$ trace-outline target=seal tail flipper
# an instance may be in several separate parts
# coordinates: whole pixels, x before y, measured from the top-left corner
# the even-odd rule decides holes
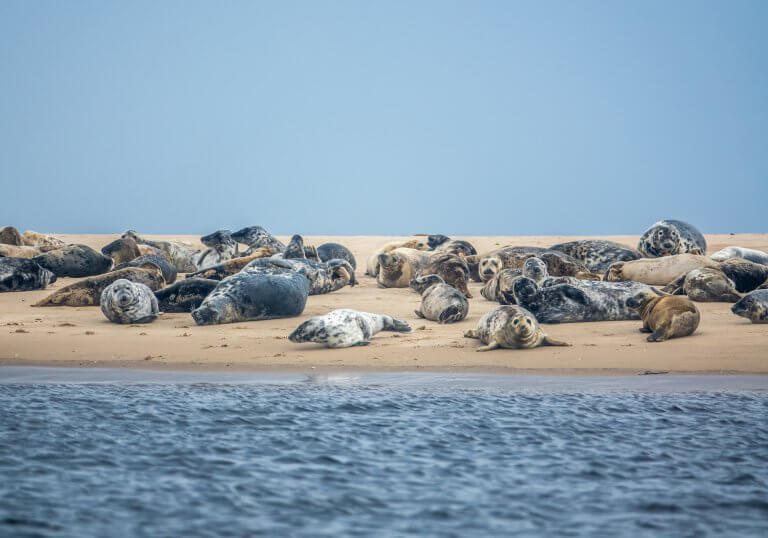
[[[386,331],[401,332],[411,332],[412,330],[409,324],[403,321],[393,318],[389,317],[385,317],[384,322],[384,326],[382,330]]]
[[[549,337],[550,336],[545,336],[543,342],[542,340],[542,345],[551,346],[571,346],[571,344],[566,342],[555,340]]]
[[[498,343],[499,342],[494,341],[487,344],[489,345],[479,347],[475,350],[478,352],[482,352],[489,351],[496,349],[500,347]]]
[[[424,315],[419,310],[415,310],[414,312],[416,316],[422,319],[424,319]]]
[[[441,324],[456,322],[461,321],[464,316],[463,310],[460,306],[456,305],[451,305],[440,313],[438,321]]]

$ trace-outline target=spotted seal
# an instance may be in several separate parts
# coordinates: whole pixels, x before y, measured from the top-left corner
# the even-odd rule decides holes
[[[379,272],[379,256],[382,254],[387,254],[399,248],[416,249],[414,250],[424,251],[428,250],[428,246],[424,241],[417,239],[410,239],[412,240],[390,242],[375,250],[368,259],[367,261],[365,274],[373,277],[377,277]]]
[[[142,255],[138,245],[132,237],[126,237],[117,239],[102,247],[101,252],[106,256],[110,257],[115,265],[119,265],[123,263],[128,262]]]
[[[475,330],[470,330],[464,333],[464,337],[478,339],[485,345],[480,347],[475,351],[487,351],[499,348],[516,349],[529,349],[544,345],[553,346],[569,346],[570,344],[551,339],[541,328],[533,314],[524,308],[512,305],[501,305],[491,310],[482,316],[478,322]]]
[[[585,239],[556,244],[550,248],[564,253],[579,261],[585,265],[588,270],[597,273],[604,273],[612,263],[623,261],[629,261],[641,258],[642,254],[637,250],[612,241],[605,240]]]
[[[45,289],[50,284],[56,281],[56,275],[33,261],[28,259],[5,257],[0,257],[0,292],[5,292],[39,290]]]
[[[248,226],[237,231],[231,234],[232,238],[236,241],[250,247],[243,255],[252,255],[251,249],[258,249],[264,247],[269,247],[273,248],[278,252],[283,252],[286,246],[264,228],[260,226]]]
[[[316,251],[320,261],[326,262],[331,259],[343,259],[350,263],[354,270],[358,269],[355,257],[349,249],[342,244],[331,242],[328,243],[324,243],[316,247]]]
[[[735,246],[729,246],[711,255],[711,259],[722,262],[734,258],[741,258],[756,263],[764,265],[768,265],[768,253],[758,250]]]
[[[540,323],[558,323],[625,320],[638,319],[638,313],[627,305],[627,300],[639,291],[649,289],[649,286],[635,282],[608,282],[579,280],[569,277],[561,277],[549,280],[546,286],[540,287],[531,279],[521,276],[513,283],[513,291],[517,304],[532,312]]]
[[[401,288],[408,287],[411,279],[418,275],[420,271],[430,263],[431,255],[426,252],[410,248],[397,248],[386,254],[380,254],[378,257],[378,268],[377,282],[380,287],[389,288]]]
[[[736,302],[742,298],[737,291],[733,282],[719,269],[706,267],[701,269],[695,269],[682,275],[661,290],[672,295],[687,295],[691,300],[699,302]]]
[[[303,237],[298,234],[294,234],[291,239],[282,252],[279,252],[273,255],[274,258],[293,259],[310,259],[320,261],[315,247],[305,245]]]
[[[527,277],[534,281],[537,285],[542,286],[544,282],[550,278],[547,269],[546,264],[537,256],[526,259],[521,269],[504,269],[495,274],[491,279],[487,281],[481,291],[481,295],[488,300],[503,304],[514,305],[516,302],[513,289],[514,283],[518,277],[523,276]]]
[[[690,224],[677,220],[659,220],[643,233],[638,244],[638,249],[644,257],[651,258],[680,254],[687,254],[705,255],[707,248],[707,243],[700,231]]]
[[[711,267],[716,269],[720,267],[720,263],[714,261],[705,256],[690,254],[678,254],[656,258],[643,258],[627,262],[616,262],[609,267],[604,277],[606,281],[614,282],[631,280],[651,285],[659,285],[664,286],[681,275],[695,269]]]
[[[278,274],[263,274],[243,272],[221,280],[214,289],[191,314],[197,325],[208,325],[299,316],[303,312],[310,289],[310,283],[307,277],[299,273],[293,272]]]
[[[260,247],[251,250],[252,254],[245,256],[235,258],[193,273],[188,274],[186,278],[198,278],[219,280],[235,274],[239,272],[252,261],[256,259],[269,257],[278,253],[274,247]]]
[[[436,234],[428,236],[428,245],[431,250],[448,252],[462,256],[468,256],[477,255],[478,253],[476,249],[470,242],[463,240],[454,240],[444,235]]]
[[[411,327],[405,322],[386,315],[364,312],[348,309],[338,309],[321,316],[313,317],[299,325],[288,337],[291,342],[298,343],[312,342],[321,344],[329,348],[342,348],[369,345],[372,337],[380,331],[411,332]]]
[[[468,314],[469,304],[465,295],[453,286],[446,284],[440,276],[435,274],[431,274],[417,277],[411,281],[411,287],[421,294],[421,304],[419,309],[414,312],[418,317],[437,322],[441,324],[458,322],[464,320]]]
[[[122,269],[128,267],[142,267],[148,264],[154,265],[160,269],[166,284],[170,285],[176,281],[177,275],[177,271],[174,265],[170,263],[166,256],[162,255],[143,255],[115,267],[115,269]]]
[[[72,244],[59,249],[52,250],[37,256],[32,259],[45,268],[51,271],[59,277],[85,277],[101,274],[109,270],[113,263],[112,259],[85,245],[79,244]]]
[[[180,241],[151,240],[141,237],[134,230],[129,230],[122,234],[122,238],[130,237],[138,244],[140,249],[144,245],[158,249],[165,253],[178,272],[183,273],[195,272],[197,268],[192,261],[192,257],[200,251],[190,245]]]
[[[200,307],[203,301],[215,288],[219,284],[219,280],[214,280],[194,277],[182,280],[162,289],[155,291],[155,296],[158,302],[160,310],[164,312],[175,313],[189,313]]]
[[[43,252],[60,248],[66,246],[65,242],[53,236],[36,232],[31,230],[27,230],[21,236],[24,245],[35,247],[39,249]]]
[[[768,266],[762,264],[756,263],[740,258],[732,258],[721,263],[720,268],[723,273],[734,283],[736,290],[742,293],[750,292],[768,280]]]
[[[121,279],[146,286],[151,290],[157,290],[163,287],[165,283],[160,269],[153,264],[147,264],[141,267],[130,267],[83,279],[60,289],[33,305],[37,307],[60,306],[80,307],[89,306],[99,306],[104,289],[116,281]]]
[[[445,284],[452,286],[469,298],[473,297],[468,289],[469,273],[469,267],[462,257],[449,252],[437,252],[429,257],[428,263],[417,270],[416,276],[435,274],[441,277]]]
[[[749,293],[744,297],[732,306],[731,311],[736,315],[750,319],[752,323],[761,324],[768,323],[768,289],[759,289]]]
[[[627,301],[629,306],[636,309],[643,322],[640,332],[651,333],[646,339],[650,342],[659,342],[672,338],[690,336],[696,329],[700,321],[700,312],[691,300],[683,296],[661,296],[653,289],[646,289],[638,292]]]
[[[4,244],[16,246],[24,246],[25,244],[20,233],[15,227],[11,226],[6,226],[0,229],[0,244]]]
[[[0,257],[10,257],[15,258],[30,259],[40,255],[41,251],[35,247],[25,246],[19,246],[7,244],[0,244]]]
[[[338,290],[347,285],[353,286],[357,284],[354,271],[349,263],[344,260],[331,260],[325,263],[306,259],[282,259],[270,257],[256,259],[248,263],[241,272],[256,274],[280,274],[294,272],[304,275],[310,282],[310,295],[323,294]]]
[[[205,269],[231,259],[238,255],[238,243],[233,239],[230,230],[219,230],[210,234],[201,237],[200,241],[208,248],[203,251],[193,255],[191,259],[197,270]]]
[[[123,324],[146,323],[155,320],[160,312],[157,301],[151,289],[146,285],[139,283],[135,283],[125,279],[118,279],[106,287],[102,292],[100,300],[101,311],[111,322]]]
[[[599,279],[599,277],[588,270],[584,264],[562,252],[539,247],[521,246],[510,246],[495,250],[478,257],[472,256],[466,258],[468,262],[477,261],[479,274],[483,281],[488,281],[500,270],[508,268],[522,268],[525,260],[531,257],[538,257],[546,264],[548,273],[553,276],[572,276],[585,279]]]

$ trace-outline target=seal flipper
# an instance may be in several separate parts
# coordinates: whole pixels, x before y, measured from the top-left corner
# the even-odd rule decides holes
[[[451,305],[441,312],[438,319],[438,323],[443,324],[453,322],[460,321],[462,317],[462,309],[457,305]]]
[[[673,295],[684,295],[684,291],[683,288],[687,274],[688,273],[684,273],[678,277],[665,286],[660,290],[665,293]]]
[[[386,331],[401,332],[411,332],[412,330],[409,324],[403,321],[388,316],[384,316],[383,319],[384,325],[382,330]]]
[[[542,345],[553,346],[570,346],[572,345],[566,342],[555,340],[546,335],[545,334],[543,341],[542,340]]]
[[[424,319],[425,318],[423,314],[419,310],[415,310],[414,312],[416,316],[422,319]]]
[[[494,341],[485,346],[482,346],[476,349],[477,352],[481,352],[490,351],[496,349],[500,347],[498,342]]]

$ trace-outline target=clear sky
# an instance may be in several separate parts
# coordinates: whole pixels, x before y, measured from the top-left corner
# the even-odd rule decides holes
[[[92,1],[2,0],[0,10],[0,224],[41,231],[86,232],[201,233],[258,224],[280,234],[561,234],[640,233],[660,217],[688,220],[706,232],[768,231],[768,1],[421,1]]]

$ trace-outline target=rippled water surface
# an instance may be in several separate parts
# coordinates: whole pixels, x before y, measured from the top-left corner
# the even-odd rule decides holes
[[[601,392],[524,391],[502,387],[448,387],[366,383],[188,384],[22,384],[0,384],[0,535],[138,536],[243,535],[297,536],[340,535],[584,535],[641,536],[768,535],[768,393],[760,391],[654,393],[630,390]]]

